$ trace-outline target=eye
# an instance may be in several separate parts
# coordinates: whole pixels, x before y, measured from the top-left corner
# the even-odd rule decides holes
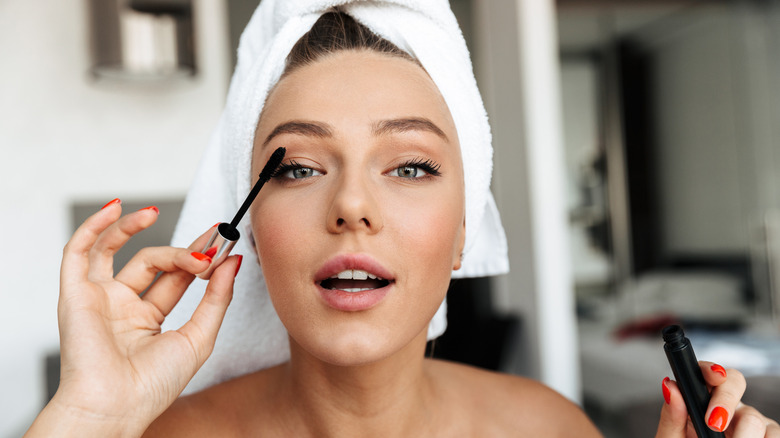
[[[415,166],[404,166],[398,168],[394,170],[396,176],[404,178],[415,178],[420,174],[419,176],[423,176],[427,174],[425,171]]]
[[[303,167],[299,167],[290,170],[284,174],[286,176],[295,179],[301,179],[310,177],[320,173],[311,168]]]
[[[286,179],[305,179],[310,177],[322,175],[321,172],[310,167],[304,166],[292,160],[291,162],[282,164],[279,166],[273,176],[273,178]]]
[[[404,164],[392,170],[389,175],[407,179],[419,179],[428,176],[439,176],[440,174],[439,170],[440,165],[430,160],[415,159]]]

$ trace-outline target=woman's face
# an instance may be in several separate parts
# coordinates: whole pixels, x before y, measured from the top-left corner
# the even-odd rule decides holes
[[[296,70],[280,81],[268,98],[257,131],[253,156],[253,175],[257,175],[276,147],[287,148],[282,170],[264,188],[252,207],[252,227],[260,262],[274,306],[295,344],[322,360],[339,365],[361,365],[387,357],[427,331],[427,326],[446,294],[452,269],[457,269],[465,237],[463,169],[456,130],[447,106],[434,83],[420,67],[409,61],[367,51],[343,51]]]

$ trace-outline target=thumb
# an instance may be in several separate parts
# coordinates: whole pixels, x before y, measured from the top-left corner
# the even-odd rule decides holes
[[[667,376],[662,383],[662,389],[665,402],[662,408],[656,438],[684,438],[689,435],[687,434],[689,426],[687,410],[681,393],[675,382],[670,380]]]
[[[178,331],[187,338],[194,348],[198,363],[198,368],[204,363],[213,350],[217,335],[228,306],[232,298],[234,277],[238,272],[241,261],[241,256],[231,256],[228,260],[217,268],[212,275],[203,297],[189,321],[182,326]]]

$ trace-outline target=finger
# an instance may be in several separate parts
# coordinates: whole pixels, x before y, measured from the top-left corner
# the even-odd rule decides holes
[[[710,401],[705,417],[710,428],[717,431],[724,431],[730,423],[743,395],[746,388],[746,382],[742,373],[734,369],[726,369],[727,378],[722,384],[713,387]]]
[[[664,398],[664,404],[662,408],[656,438],[685,438],[688,425],[688,417],[687,410],[682,396],[675,382],[666,377],[662,382],[662,391]]]
[[[203,262],[198,267],[198,271],[188,270],[180,270],[164,272],[143,296],[144,299],[151,302],[166,316],[172,311],[173,307],[177,304],[188,287],[194,279],[194,274],[198,274],[208,268],[212,254],[204,254],[201,252],[213,232],[213,226],[200,236],[189,246],[187,251],[196,250],[190,253],[191,256]]]
[[[776,421],[768,418],[768,422],[766,434],[766,438],[780,438],[780,424]]]
[[[715,387],[724,383],[728,377],[727,370],[719,364],[707,361],[699,361],[699,366],[706,382],[711,387]]]
[[[190,320],[177,331],[189,340],[196,354],[199,368],[205,361],[213,349],[217,334],[233,294],[233,285],[237,269],[240,265],[241,256],[231,256],[215,270],[211,277],[203,297]]]
[[[208,248],[204,248],[213,233],[215,228],[220,223],[216,223],[211,227],[204,233],[195,240],[187,249],[203,253],[211,257],[215,254],[210,254],[207,252]]]
[[[139,294],[145,290],[153,281],[159,272],[174,273],[182,272],[188,276],[192,276],[208,268],[209,257],[183,248],[163,247],[148,247],[139,251],[116,276],[115,279],[129,287]]]
[[[157,207],[151,206],[127,215],[123,217],[107,228],[99,237],[91,249],[89,254],[90,264],[89,276],[92,280],[109,280],[113,278],[113,258],[115,253],[134,235],[152,225],[156,220],[159,214]]]
[[[766,437],[767,428],[769,422],[759,411],[749,406],[743,405],[736,411],[733,422],[734,431],[732,435],[733,438]]]
[[[160,310],[163,316],[167,316],[173,309],[194,279],[195,275],[207,269],[211,261],[209,257],[197,252],[191,252],[185,258],[188,263],[192,263],[192,260],[197,260],[197,270],[178,270],[164,273],[149,289],[143,296],[143,299],[152,303]]]
[[[102,232],[117,220],[121,215],[121,203],[120,199],[113,199],[100,210],[92,215],[80,225],[63,249],[63,258],[61,266],[61,283],[64,287],[69,283],[86,280],[90,268],[89,254],[90,250]],[[61,287],[61,291],[71,290],[69,288]]]

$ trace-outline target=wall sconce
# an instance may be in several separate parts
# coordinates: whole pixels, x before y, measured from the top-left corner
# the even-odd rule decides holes
[[[196,70],[192,13],[192,0],[89,0],[93,62],[90,71],[94,77],[139,81],[148,81],[195,76]]]

